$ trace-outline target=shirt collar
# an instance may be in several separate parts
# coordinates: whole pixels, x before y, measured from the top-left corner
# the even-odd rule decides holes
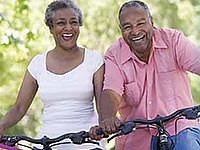
[[[130,49],[130,47],[126,43],[123,38],[124,37],[120,37],[118,41],[119,43],[121,54],[121,63],[124,63],[130,59],[130,58],[138,60],[138,59]],[[169,48],[168,47],[165,42],[162,38],[161,31],[160,31],[155,28],[154,27],[153,42],[153,50],[165,49]]]
[[[120,37],[119,40],[120,52],[121,50],[120,54],[121,52],[121,62],[123,63],[127,61],[131,58],[133,57],[131,56],[135,56],[130,49],[131,48],[127,45],[129,44],[126,44],[126,43],[123,38],[124,37]]]
[[[163,39],[162,34],[163,36],[162,30],[158,30],[157,28],[154,28],[153,32],[154,31],[153,41],[153,45],[154,49],[167,49],[168,47]]]

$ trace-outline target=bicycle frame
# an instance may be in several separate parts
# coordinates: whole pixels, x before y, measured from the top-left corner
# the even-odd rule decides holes
[[[21,150],[23,149],[16,148],[2,144],[0,142],[0,148],[2,148],[6,150]]]

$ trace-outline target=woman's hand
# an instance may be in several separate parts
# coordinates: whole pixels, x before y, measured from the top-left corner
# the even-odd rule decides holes
[[[5,129],[2,123],[0,121],[0,143],[1,141],[1,137],[3,136]]]

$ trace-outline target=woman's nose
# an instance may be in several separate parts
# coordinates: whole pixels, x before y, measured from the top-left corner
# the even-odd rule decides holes
[[[69,23],[65,23],[64,28],[67,29],[72,29],[72,27]]]

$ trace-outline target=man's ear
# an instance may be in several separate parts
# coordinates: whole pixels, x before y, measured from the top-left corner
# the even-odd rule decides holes
[[[120,24],[118,25],[120,30],[122,30],[122,28]]]
[[[152,24],[153,27],[154,25],[153,18],[154,17],[150,16],[150,20]]]

